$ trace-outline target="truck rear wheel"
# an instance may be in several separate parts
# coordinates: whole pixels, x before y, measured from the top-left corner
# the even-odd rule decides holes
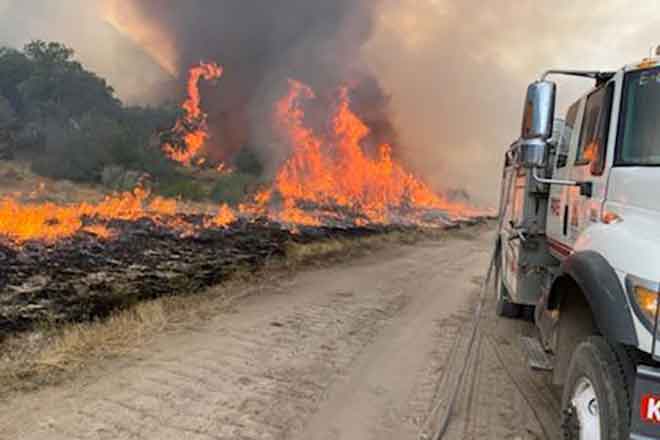
[[[572,357],[562,399],[562,437],[567,440],[612,440],[629,438],[629,427],[631,412],[629,382],[626,377],[627,367],[622,364],[628,360],[617,355],[611,346],[601,337],[590,337],[584,342],[578,345]]]
[[[496,307],[496,312],[498,316],[508,318],[515,319],[520,317],[524,308],[521,305],[510,302],[506,289],[502,280],[500,280],[498,284]]]

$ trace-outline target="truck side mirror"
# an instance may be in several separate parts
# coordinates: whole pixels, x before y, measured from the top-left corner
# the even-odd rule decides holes
[[[538,81],[529,85],[525,101],[520,144],[520,156],[521,166],[532,168],[544,168],[548,157],[548,144],[553,135],[556,94],[556,84],[548,81]]]
[[[538,139],[546,141],[550,139],[553,134],[553,130],[556,95],[556,84],[549,81],[538,81],[531,84],[528,88],[525,102],[521,136],[522,140]]]

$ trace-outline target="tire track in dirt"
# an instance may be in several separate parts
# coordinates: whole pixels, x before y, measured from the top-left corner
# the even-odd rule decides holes
[[[443,440],[474,439],[490,439],[551,440],[559,437],[559,396],[550,382],[550,374],[531,370],[520,347],[519,339],[521,335],[533,335],[535,331],[532,323],[519,320],[510,320],[495,317],[494,294],[488,297],[482,315],[479,332],[469,364],[465,380],[459,390],[459,399],[448,430]],[[464,359],[468,341],[464,341],[463,351],[457,350],[457,357]]]
[[[411,288],[425,298],[410,305],[407,310],[399,315],[379,337],[379,341],[366,351],[341,386],[336,386],[329,401],[325,403],[309,425],[296,439],[417,439],[435,404],[445,389],[439,385],[448,372],[458,366],[451,363],[457,340],[463,338],[463,328],[471,313],[471,305],[479,289],[472,281],[475,273],[480,273],[488,256],[483,242],[469,244],[440,265],[435,264],[435,275],[415,279]],[[410,357],[407,361],[383,354],[389,349],[400,350],[400,357]],[[433,295],[435,291],[447,296]]]

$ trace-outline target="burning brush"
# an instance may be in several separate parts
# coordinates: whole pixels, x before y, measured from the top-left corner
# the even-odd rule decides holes
[[[331,114],[322,133],[317,133],[305,124],[305,105],[317,99],[314,92],[308,85],[290,79],[290,93],[277,104],[275,113],[276,127],[292,147],[291,155],[278,172],[271,188],[256,195],[252,204],[242,208],[249,212],[257,212],[287,224],[317,225],[347,222],[357,225],[397,223],[401,224],[432,225],[453,218],[473,215],[477,212],[434,193],[425,183],[408,171],[393,158],[390,145],[382,144],[377,149],[377,153],[374,158],[365,150],[364,143],[371,130],[351,109],[348,88],[342,87],[338,90]]]
[[[317,98],[310,86],[290,79],[290,92],[276,104],[274,111],[275,129],[291,147],[290,155],[280,168],[269,187],[254,194],[236,210],[226,205],[221,206],[216,214],[206,215],[200,224],[192,224],[186,220],[179,202],[151,196],[148,191],[138,188],[132,192],[110,197],[97,205],[84,203],[64,206],[52,204],[24,204],[13,198],[0,199],[0,238],[19,245],[34,240],[50,243],[85,232],[107,240],[115,235],[110,225],[114,220],[131,221],[149,219],[184,236],[197,235],[201,229],[224,228],[241,218],[250,221],[262,218],[296,229],[300,226],[330,226],[353,227],[390,224],[428,226],[446,225],[457,219],[478,216],[479,212],[460,202],[454,202],[436,193],[395,159],[388,144],[379,145],[375,154],[368,152],[364,144],[371,131],[351,108],[348,88],[340,87],[333,100],[330,113],[320,128],[311,129],[306,118],[306,107],[316,104]],[[212,81],[221,77],[223,69],[215,63],[202,63],[189,70],[188,96],[182,106],[184,114],[172,131],[181,143],[166,143],[162,149],[169,157],[187,167],[204,158],[199,155],[209,136],[206,114],[200,108],[201,99],[199,84],[202,79]]]
[[[204,159],[198,156],[209,137],[207,122],[208,115],[201,110],[200,80],[209,81],[218,80],[223,74],[223,68],[214,63],[202,63],[193,67],[189,70],[187,88],[188,97],[182,105],[184,116],[178,120],[171,133],[174,140],[163,145],[163,151],[169,158],[186,166],[190,166],[195,158],[204,162]]]

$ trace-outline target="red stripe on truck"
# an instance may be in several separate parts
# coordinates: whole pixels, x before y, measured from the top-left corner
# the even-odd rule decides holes
[[[555,251],[563,256],[568,256],[573,253],[573,249],[569,246],[557,241],[548,238],[548,242],[551,249],[555,250]]]

